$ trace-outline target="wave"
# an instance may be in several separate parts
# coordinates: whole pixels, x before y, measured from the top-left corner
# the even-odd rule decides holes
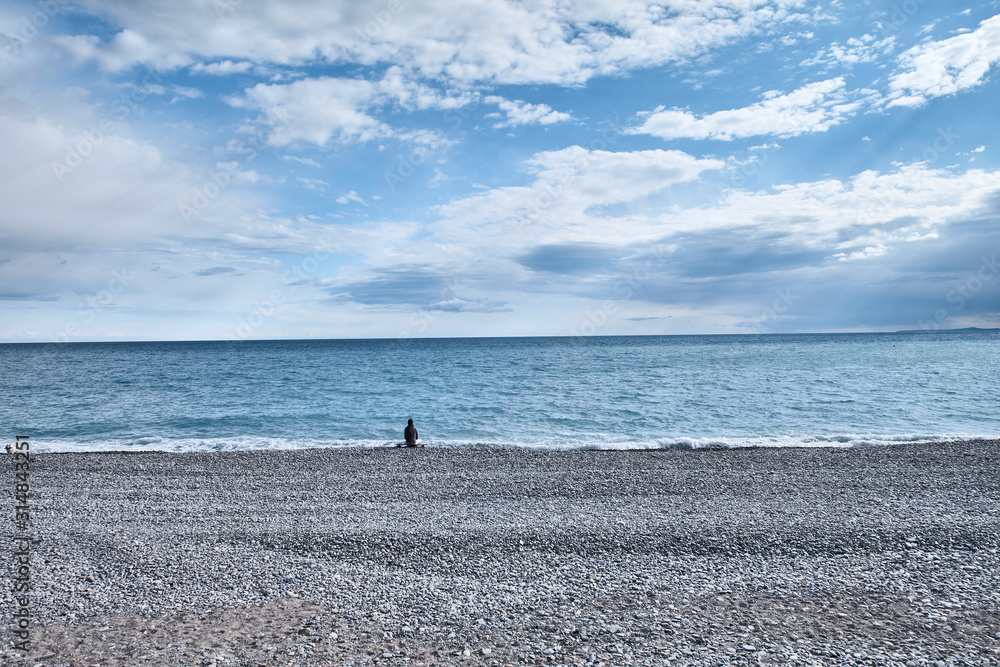
[[[634,440],[618,438],[513,440],[508,441],[428,440],[423,443],[427,448],[483,449],[510,449],[552,451],[595,450],[651,450],[674,449],[686,450],[764,448],[842,448],[886,446],[919,443],[962,441],[982,439],[1000,439],[1000,435],[960,434],[850,434],[828,435],[792,435],[749,437],[680,437],[649,440]],[[121,451],[130,452],[155,451],[180,453],[187,452],[217,452],[293,450],[319,448],[378,448],[395,446],[396,442],[376,439],[356,439],[348,440],[305,438],[275,438],[255,436],[212,438],[163,438],[154,436],[84,441],[79,440],[32,438],[32,451],[39,453],[103,452]]]

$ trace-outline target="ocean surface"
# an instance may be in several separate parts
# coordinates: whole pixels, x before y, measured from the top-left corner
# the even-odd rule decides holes
[[[407,418],[413,418],[428,447],[509,447],[546,449],[794,446],[845,447],[960,438],[997,437],[1000,432],[1000,331],[962,333],[450,339],[128,343],[0,344],[0,369],[5,383],[0,418],[4,442],[27,433],[35,451],[153,450],[196,451],[389,445],[400,442]]]

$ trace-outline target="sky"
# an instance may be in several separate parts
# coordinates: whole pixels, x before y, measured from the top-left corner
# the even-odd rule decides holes
[[[631,0],[179,0],[169,3],[130,0],[12,1],[0,7],[0,341],[211,340],[556,335],[701,334],[880,331],[1000,326],[1000,165],[998,149],[1000,2],[731,0],[642,2]]]

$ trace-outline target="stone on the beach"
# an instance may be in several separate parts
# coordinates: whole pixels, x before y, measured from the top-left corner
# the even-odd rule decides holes
[[[39,649],[28,656],[3,653],[4,664],[72,647],[81,664],[241,664],[362,665],[386,659],[392,664],[492,664],[690,665],[756,662],[755,651],[769,664],[933,664],[991,664],[997,661],[1000,619],[995,600],[1000,539],[1000,449],[995,441],[838,450],[554,452],[429,450],[418,459],[391,458],[384,451],[320,450],[173,455],[164,453],[41,455],[32,470],[40,542],[32,545],[34,635]],[[100,489],[100,514],[95,514],[93,489]]]

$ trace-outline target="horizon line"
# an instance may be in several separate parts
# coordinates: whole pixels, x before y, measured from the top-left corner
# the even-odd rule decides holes
[[[776,332],[730,333],[640,334],[595,334],[587,335],[577,334],[561,335],[551,334],[496,336],[448,336],[340,338],[259,338],[237,339],[185,339],[157,340],[113,339],[69,341],[39,340],[1,341],[0,345],[20,345],[24,344],[39,345],[108,344],[133,343],[228,343],[232,344],[278,342],[334,342],[357,341],[400,341],[437,340],[491,340],[545,338],[641,338],[664,337],[733,337],[833,335],[914,334],[929,334],[1000,331],[1000,327],[963,327],[947,329],[919,329],[851,331]]]

